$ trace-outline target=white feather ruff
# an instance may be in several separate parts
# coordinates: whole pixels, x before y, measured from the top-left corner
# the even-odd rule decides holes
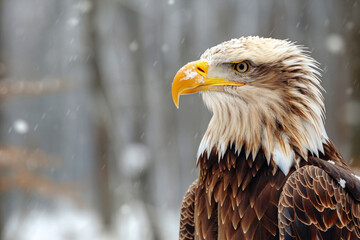
[[[312,94],[308,95],[303,95],[292,89],[285,93],[279,89],[268,87],[264,87],[267,82],[262,75],[262,84],[255,79],[248,79],[244,76],[245,85],[237,88],[225,87],[223,92],[208,91],[202,93],[203,99],[207,107],[213,112],[213,116],[198,149],[198,158],[207,152],[207,158],[215,147],[220,160],[228,149],[233,143],[238,154],[243,151],[254,159],[260,148],[263,150],[269,164],[272,160],[286,176],[290,168],[295,165],[298,158],[294,152],[296,147],[296,153],[306,160],[308,151],[316,156],[324,152],[323,145],[328,139],[323,123],[324,115],[323,97],[320,91],[321,89],[317,64],[311,57],[307,56],[301,48],[287,41],[272,39],[267,39],[252,37],[233,40],[226,42],[206,51],[201,58],[209,63],[208,77],[231,77],[232,72],[226,72],[219,66],[219,62],[228,62],[247,59],[256,65],[263,64],[275,65],[280,63],[282,67],[294,70],[298,69],[302,71],[288,71],[294,72],[294,76],[288,76],[302,81],[293,81],[294,89],[302,88]],[[295,102],[302,114],[286,111],[290,107],[283,104],[288,94],[301,102]],[[285,128],[277,129],[278,122]]]

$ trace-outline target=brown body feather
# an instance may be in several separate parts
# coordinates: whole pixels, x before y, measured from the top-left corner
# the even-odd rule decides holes
[[[181,212],[180,239],[248,239],[360,239],[360,224],[358,220],[360,213],[360,183],[332,144],[328,142],[324,147],[325,151],[319,158],[310,156],[307,161],[302,161],[298,169],[292,168],[287,177],[273,165],[268,165],[263,152],[259,151],[254,161],[250,155],[247,159],[243,150],[240,155],[236,155],[233,148],[228,148],[223,158],[219,162],[215,149],[210,155],[209,160],[205,155],[199,159],[200,176],[190,188],[184,199]],[[343,189],[339,184],[341,178],[347,183]]]

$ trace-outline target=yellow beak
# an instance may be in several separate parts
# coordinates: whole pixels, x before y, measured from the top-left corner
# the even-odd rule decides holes
[[[175,104],[178,109],[179,107],[179,101],[180,95],[196,93],[202,91],[220,91],[223,89],[222,86],[243,86],[244,83],[233,82],[220,78],[208,78],[207,76],[209,65],[207,61],[200,61],[191,62],[186,65],[179,70],[176,75],[173,81],[172,86],[172,97]]]

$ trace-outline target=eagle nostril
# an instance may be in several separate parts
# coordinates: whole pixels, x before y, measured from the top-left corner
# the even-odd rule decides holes
[[[205,73],[205,72],[202,68],[198,67],[197,66],[197,70],[203,73]]]

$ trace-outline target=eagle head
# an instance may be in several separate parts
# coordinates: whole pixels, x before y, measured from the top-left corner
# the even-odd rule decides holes
[[[247,157],[255,158],[259,150],[263,151],[269,164],[279,167],[286,176],[291,167],[298,164],[302,159],[306,161],[309,153],[318,156],[319,151],[323,153],[323,145],[328,139],[324,126],[324,106],[317,63],[304,48],[286,40],[255,37],[243,37],[225,42],[206,50],[198,61],[190,62],[177,72],[172,85],[172,96],[175,104],[178,108],[180,95],[200,92],[207,107],[212,111],[213,115],[199,148],[198,157],[207,154],[207,158],[214,149],[217,153],[220,161],[227,150],[232,147],[238,154],[244,150]]]

